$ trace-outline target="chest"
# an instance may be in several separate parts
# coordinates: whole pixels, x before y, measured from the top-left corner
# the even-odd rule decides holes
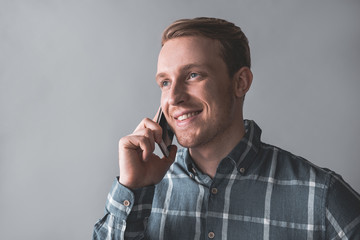
[[[154,199],[153,208],[149,221],[148,233],[157,239],[208,239],[209,236],[219,239],[241,239],[306,239],[308,234],[321,236],[324,226],[324,221],[319,211],[313,211],[323,208],[322,195],[319,191],[306,185],[294,182],[276,182],[250,176],[242,178],[225,178],[220,181],[214,181],[210,184],[203,185],[190,178],[174,178],[163,181],[161,187],[157,188]]]

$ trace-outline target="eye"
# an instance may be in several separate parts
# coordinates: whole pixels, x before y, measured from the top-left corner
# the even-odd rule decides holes
[[[194,78],[198,76],[200,74],[194,73],[190,73],[189,78]]]
[[[170,85],[170,82],[167,80],[163,80],[161,83],[161,87],[166,87]]]

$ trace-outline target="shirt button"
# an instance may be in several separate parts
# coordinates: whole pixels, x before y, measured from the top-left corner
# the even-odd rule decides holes
[[[239,169],[240,173],[244,173],[245,172],[245,168],[241,168]]]
[[[215,233],[213,232],[209,232],[208,234],[208,238],[213,239],[215,237]]]
[[[130,205],[130,201],[126,200],[124,200],[123,203],[124,206],[128,207]]]
[[[217,194],[218,193],[218,189],[216,188],[212,188],[211,191],[212,194]]]

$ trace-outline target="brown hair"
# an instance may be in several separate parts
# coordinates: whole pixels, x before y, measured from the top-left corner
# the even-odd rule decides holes
[[[242,67],[246,66],[250,68],[251,66],[250,50],[247,37],[245,35],[239,27],[232,23],[222,19],[202,17],[198,18],[190,19],[181,19],[176,21],[166,28],[163,33],[161,42],[162,46],[169,40],[174,38],[186,36],[200,36],[218,40],[220,44],[220,49],[223,59],[227,66],[230,77]]]

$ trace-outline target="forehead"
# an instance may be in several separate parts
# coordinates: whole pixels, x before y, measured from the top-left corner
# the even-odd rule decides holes
[[[170,70],[177,67],[191,64],[196,65],[208,65],[219,64],[219,61],[223,62],[220,52],[220,46],[219,41],[208,38],[202,37],[193,36],[189,37],[180,37],[172,39],[166,41],[161,50],[159,54],[158,63],[158,73],[163,71]]]

